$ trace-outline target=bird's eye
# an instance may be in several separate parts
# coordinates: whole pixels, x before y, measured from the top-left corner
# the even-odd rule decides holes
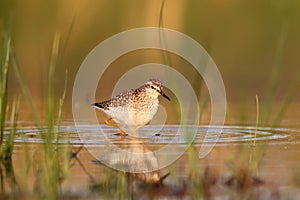
[[[155,89],[154,86],[151,86],[152,89]]]

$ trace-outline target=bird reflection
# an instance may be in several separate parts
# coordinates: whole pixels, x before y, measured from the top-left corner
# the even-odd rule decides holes
[[[169,176],[169,173],[165,172],[165,170],[158,170],[159,164],[158,160],[154,153],[150,148],[150,144],[147,140],[129,137],[131,139],[122,137],[123,138],[107,138],[115,148],[104,148],[108,149],[99,160],[94,161],[94,166],[101,165],[98,169],[101,169],[99,176],[95,174],[94,170],[90,170],[90,166],[86,168],[77,155],[82,148],[72,153],[72,160],[75,159],[75,160],[89,177],[89,187],[91,194],[96,194],[118,198],[121,196],[128,198],[138,197],[140,199],[149,199],[169,197],[183,197],[186,193],[186,189],[185,184],[166,184],[164,180]]]
[[[118,169],[118,170],[127,172],[130,177],[136,181],[140,181],[141,183],[156,184],[160,184],[169,174],[161,175],[158,170],[159,166],[157,156],[156,158],[155,153],[148,148],[148,140],[136,138],[132,136],[129,140],[125,140],[123,137],[123,141],[116,144],[118,146],[116,151],[113,151],[105,155],[99,162],[114,169]]]

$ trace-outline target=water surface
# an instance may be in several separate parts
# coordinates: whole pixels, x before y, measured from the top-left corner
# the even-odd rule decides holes
[[[169,144],[175,147],[173,152],[164,152],[165,156],[170,156],[177,153],[190,141],[186,136],[184,130],[196,130],[196,135],[190,149],[184,152],[180,158],[164,168],[153,172],[129,174],[130,182],[135,186],[129,190],[131,195],[142,195],[146,198],[152,197],[153,193],[144,191],[155,191],[156,197],[177,197],[181,195],[188,198],[195,189],[195,180],[201,179],[211,193],[213,197],[231,198],[228,194],[240,195],[238,180],[235,175],[239,174],[248,177],[250,183],[246,188],[257,195],[272,199],[268,194],[278,191],[280,195],[286,196],[291,195],[300,195],[300,192],[295,184],[295,178],[298,174],[300,165],[298,157],[300,152],[299,130],[285,127],[272,127],[238,126],[224,125],[222,135],[217,139],[208,135],[207,140],[202,142],[208,128],[213,135],[213,130],[219,130],[220,126],[200,126],[184,127],[177,125],[167,125],[161,126],[155,125],[147,126],[139,130],[137,139],[131,136],[123,137],[115,135],[119,130],[103,125],[82,123],[75,127],[73,123],[64,122],[60,128],[59,135],[59,145],[69,144],[74,152],[79,150],[75,157],[71,160],[71,172],[69,180],[63,182],[63,190],[65,194],[79,196],[84,198],[103,197],[102,186],[108,171],[114,171],[108,187],[116,187],[114,180],[120,175],[106,165],[122,166],[127,170],[135,169],[150,170],[158,165],[160,161],[155,152]],[[33,154],[37,152],[43,142],[36,127],[24,122],[17,132],[13,161],[16,174],[25,172],[22,168],[25,149],[29,147]],[[113,151],[116,147],[131,152],[147,153],[147,156],[139,157],[134,156],[125,160]],[[202,145],[214,145],[210,153],[203,159],[199,159],[197,155]],[[193,169],[202,176],[193,177]],[[161,180],[161,185],[153,187],[153,183]],[[98,152],[103,160],[96,158],[94,152]],[[140,188],[141,181],[144,186]]]

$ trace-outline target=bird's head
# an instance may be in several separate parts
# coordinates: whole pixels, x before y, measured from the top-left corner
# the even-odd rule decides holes
[[[163,87],[162,82],[157,79],[152,79],[148,80],[145,84],[145,87],[148,93],[149,91],[153,96],[158,97],[160,95],[161,95],[165,98],[170,101],[170,98],[162,91]]]

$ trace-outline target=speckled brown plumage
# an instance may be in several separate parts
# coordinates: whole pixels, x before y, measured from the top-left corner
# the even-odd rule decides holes
[[[115,107],[127,105],[134,102],[141,102],[143,98],[144,99],[145,99],[145,95],[141,94],[146,92],[146,88],[149,87],[150,87],[147,83],[151,80],[153,84],[160,88],[161,91],[163,88],[161,81],[160,81],[157,79],[150,79],[149,81],[142,86],[136,89],[133,89],[129,91],[123,92],[114,97],[114,98],[100,102],[97,102],[91,105],[98,107],[102,109],[107,110],[111,107]]]
[[[118,124],[122,127],[127,126],[131,129],[135,129],[144,125],[148,123],[152,118],[157,111],[158,107],[158,96],[161,95],[167,99],[170,100],[162,91],[163,87],[162,83],[156,79],[150,79],[142,86],[136,89],[133,89],[119,94],[112,99],[92,104],[92,105],[101,110]]]

